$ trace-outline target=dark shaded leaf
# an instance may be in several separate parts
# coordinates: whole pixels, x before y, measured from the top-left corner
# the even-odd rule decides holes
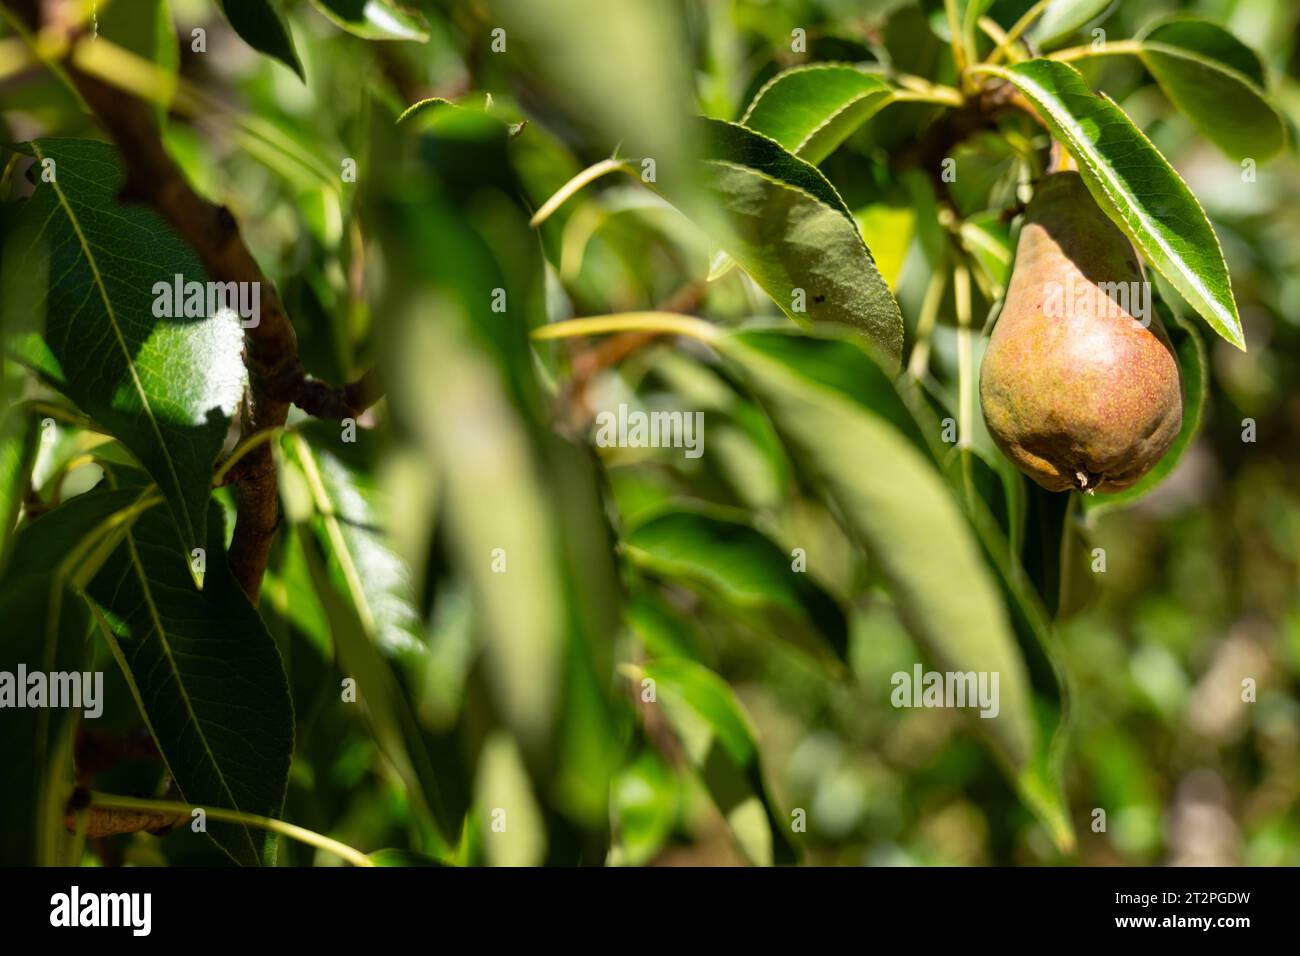
[[[281,61],[305,81],[305,74],[296,50],[288,24],[272,0],[218,0],[218,4],[235,32],[252,48]]]
[[[164,494],[180,532],[176,548],[186,553],[203,543],[212,469],[245,386],[240,321],[230,312],[202,318],[155,318],[153,286],[159,281],[171,285],[177,273],[187,281],[208,281],[196,256],[153,211],[137,206],[123,206],[115,200],[124,176],[113,147],[95,140],[53,139],[30,143],[40,174],[47,158],[54,161],[54,182],[41,182],[20,216],[45,227],[28,258],[48,258],[50,279],[44,337],[30,334],[14,341],[13,350],[134,454]]]
[[[654,574],[672,580],[686,580],[721,602],[724,610],[750,616],[807,651],[823,655],[829,651],[842,661],[847,651],[847,625],[842,609],[806,573],[793,570],[793,558],[763,533],[743,521],[731,519],[719,513],[697,508],[690,510],[670,510],[651,517],[626,534],[624,544],[633,562]]]
[[[176,550],[176,531],[165,512],[155,509],[141,517],[88,589],[99,621],[179,790],[187,802],[278,818],[283,805],[294,736],[293,709],[280,656],[259,614],[240,589],[225,561],[223,515],[215,503],[210,507],[203,591],[196,589],[189,567]],[[240,824],[209,823],[208,834],[231,858],[244,865],[273,865],[276,839],[265,830]]]

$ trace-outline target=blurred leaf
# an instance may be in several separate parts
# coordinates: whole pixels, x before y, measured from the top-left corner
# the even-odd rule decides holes
[[[1041,50],[1050,50],[1059,45],[1093,20],[1099,20],[1119,4],[1113,0],[1053,0],[1039,19],[1027,34]]]
[[[89,586],[96,618],[185,801],[278,818],[283,805],[294,738],[293,708],[280,655],[259,614],[244,595],[225,561],[223,515],[214,501],[208,515],[204,588],[197,591],[185,559],[176,553],[176,530],[164,510],[147,511],[126,534],[126,539]],[[275,834],[241,824],[209,823],[208,835],[237,862],[246,865],[274,865]],[[90,495],[75,498],[60,509],[79,509]]]
[[[440,867],[448,865],[438,859],[403,849],[383,849],[366,854],[371,862],[378,867]]]
[[[0,629],[0,670],[15,675],[20,663],[35,671],[83,671],[88,654],[89,614],[79,592],[99,570],[142,510],[160,502],[156,496],[143,494],[138,490],[92,492],[52,511],[21,530],[13,540],[13,559],[0,582],[0,611],[6,620],[30,625]],[[81,715],[73,709],[41,707],[6,710],[4,734],[0,734],[0,760],[6,769],[0,788],[0,812],[9,824],[0,828],[0,863],[7,865],[66,865],[69,861],[57,857],[63,833],[64,804],[72,789],[70,736]]]
[[[679,799],[675,777],[663,761],[653,750],[646,748],[616,775],[610,794],[611,809],[622,855],[620,862],[635,866],[643,865],[653,859],[668,838],[676,822]]]
[[[664,659],[639,667],[625,665],[624,670],[639,684],[646,679],[654,681],[656,700],[644,706],[662,706],[665,717],[685,749],[690,760],[728,824],[739,848],[753,865],[767,866],[794,862],[796,852],[786,836],[788,821],[768,794],[761,767],[760,756],[748,719],[725,680],[696,662],[682,659]]]
[[[9,540],[19,516],[38,446],[39,422],[27,405],[13,405],[0,412],[0,569],[4,568],[4,558],[7,553]]]
[[[558,689],[563,686],[566,606],[556,565],[553,516],[525,425],[504,393],[501,372],[460,326],[454,305],[425,303],[424,321],[412,320],[395,389],[397,401],[418,410],[419,443],[430,456],[446,506],[446,525],[457,561],[471,585],[476,617],[483,637],[488,674],[496,702],[527,753],[544,753],[551,739],[560,705]]]
[[[305,73],[295,48],[289,27],[273,0],[217,0],[218,5],[234,30],[249,46],[258,51],[281,61],[305,81]]]
[[[790,152],[816,166],[859,127],[892,100],[894,90],[879,77],[846,65],[818,63],[793,68],[775,76],[757,94],[740,121],[742,125],[773,139]]]
[[[826,657],[828,650],[841,661],[847,653],[847,625],[843,612],[831,597],[804,573],[793,569],[793,559],[765,535],[743,521],[724,516],[719,510],[696,509],[664,511],[641,523],[625,535],[625,547],[634,563],[658,576],[688,581],[721,601],[724,610],[747,615],[783,640],[788,638],[807,651]]]
[[[1151,470],[1132,486],[1117,493],[1101,496],[1082,496],[1082,506],[1087,515],[1099,515],[1128,505],[1142,498],[1167,478],[1176,468],[1200,428],[1208,385],[1208,363],[1204,346],[1197,331],[1161,299],[1152,297],[1159,315],[1168,333],[1178,360],[1183,391],[1183,415],[1181,429],[1170,448]]]
[[[158,68],[169,87],[165,90],[156,90],[159,96],[155,111],[161,125],[165,124],[170,97],[174,91],[180,58],[178,38],[172,22],[169,0],[132,0],[128,2],[110,3],[96,9],[96,36],[107,40]]]
[[[507,733],[497,731],[486,740],[480,754],[475,790],[475,802],[480,823],[482,849],[487,865],[511,867],[539,865],[545,860],[547,840],[545,825],[517,746]]]
[[[621,155],[654,159],[661,171],[687,168],[696,157],[695,127],[681,119],[692,112],[694,78],[690,63],[682,54],[689,42],[675,7],[653,0],[621,0],[617,3],[592,3],[587,0],[487,0],[488,20],[495,32],[479,42],[501,41],[512,61],[519,64],[531,87],[546,94],[608,156],[617,147]]]
[[[995,212],[978,213],[963,220],[960,226],[960,236],[962,244],[992,283],[995,294],[999,296],[1004,292],[1010,275],[1014,252],[1010,237],[1009,225],[1001,221],[1000,215]]]
[[[328,18],[348,32],[367,40],[399,40],[425,42],[429,39],[428,22],[418,10],[405,7],[388,0],[312,0],[313,4]]]
[[[938,472],[917,448],[916,427],[889,379],[856,340],[811,334],[759,329],[720,336],[716,349],[738,365],[787,440],[838,507],[846,525],[889,586],[904,623],[942,670],[999,673],[1000,712],[996,718],[976,721],[1029,803],[1063,844],[1069,842],[1069,825],[1059,795],[1048,782],[1028,676],[1000,595],[967,522]]]
[[[631,595],[624,608],[625,618],[650,658],[678,657],[703,661],[703,643],[692,622],[688,617],[675,613],[659,596],[648,590],[637,590]]]
[[[243,336],[238,319],[228,312],[208,317],[155,319],[153,285],[181,274],[186,282],[208,280],[196,256],[155,213],[139,205],[123,206],[115,200],[124,176],[113,147],[96,140],[40,140],[29,145],[38,158],[37,173],[47,157],[55,162],[55,182],[41,183],[21,215],[47,224],[41,237],[48,246],[50,283],[45,336],[27,335],[13,344],[20,358],[36,369],[135,455],[164,493],[179,529],[178,550],[186,554],[203,543],[212,469],[244,389]],[[36,248],[29,255],[44,258]]]
[[[1093,94],[1077,71],[1066,64],[1042,59],[1024,62],[1009,69],[991,68],[1017,86],[1033,104],[1043,119],[1078,161],[1080,173],[1097,203],[1155,267],[1221,336],[1244,351],[1245,343],[1227,269],[1217,237],[1195,197],[1170,164],[1113,101]]]
[[[1263,162],[1285,147],[1287,136],[1284,118],[1266,97],[1262,64],[1253,52],[1224,29],[1208,21],[1188,16],[1162,21],[1144,31],[1138,38],[1141,44],[1140,58],[1176,107],[1212,142],[1234,159],[1250,158]]]
[[[862,233],[865,243],[872,252],[881,276],[892,290],[897,290],[906,257],[916,229],[916,213],[912,208],[881,203],[873,203],[856,210],[854,214]]]

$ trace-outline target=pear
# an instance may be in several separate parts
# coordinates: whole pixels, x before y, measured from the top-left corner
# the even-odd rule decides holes
[[[980,400],[987,427],[998,447],[1019,469],[1044,488],[1054,491],[1115,492],[1131,486],[1160,460],[1181,430],[1182,392],[1179,368],[1165,329],[1155,311],[1140,262],[1126,237],[1097,206],[1077,171],[1051,173],[1041,181],[1026,212],[1005,303],[990,338],[981,369]]]

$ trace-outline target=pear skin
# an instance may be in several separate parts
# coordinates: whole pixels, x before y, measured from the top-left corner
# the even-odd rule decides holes
[[[1182,421],[1182,386],[1177,362],[1166,331],[1157,314],[1139,261],[1129,241],[1096,204],[1077,171],[1051,173],[1042,180],[1026,212],[1006,298],[983,360],[980,379],[980,400],[988,430],[999,448],[1019,469],[1044,488],[1054,491],[1116,492],[1132,485],[1159,461],[1179,434]]]

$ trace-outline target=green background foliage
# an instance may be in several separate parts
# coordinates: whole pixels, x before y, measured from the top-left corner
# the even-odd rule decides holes
[[[1300,171],[1290,138],[1300,115],[1300,8],[1283,0],[1051,4],[1010,56],[992,53],[1030,0],[624,0],[618,3],[422,0],[115,0],[92,25],[101,41],[134,55],[101,64],[107,81],[151,98],[164,146],[200,195],[227,207],[292,320],[307,373],[340,384],[374,368],[385,396],[355,421],[315,420],[298,409],[271,439],[282,515],[257,605],[225,566],[239,504],[214,469],[240,453],[239,405],[247,374],[232,316],[156,317],[153,282],[207,278],[199,255],[150,208],[118,202],[124,161],[61,72],[31,55],[16,2],[0,21],[0,331],[4,338],[0,464],[0,665],[104,671],[105,713],[0,710],[0,862],[333,866],[353,846],[377,865],[1300,864]],[[1048,164],[1053,135],[1076,157],[1092,195],[1141,252],[1183,373],[1185,430],[1158,469],[1123,495],[1073,500],[1037,489],[997,452],[978,412],[978,365],[1008,282],[1022,207]],[[238,811],[207,830],[87,838],[62,826],[72,788]],[[1000,715],[892,706],[893,676],[916,667],[1000,673]],[[704,413],[703,452],[601,445],[594,422],[618,410]],[[251,816],[282,819],[323,837],[291,840]]]

